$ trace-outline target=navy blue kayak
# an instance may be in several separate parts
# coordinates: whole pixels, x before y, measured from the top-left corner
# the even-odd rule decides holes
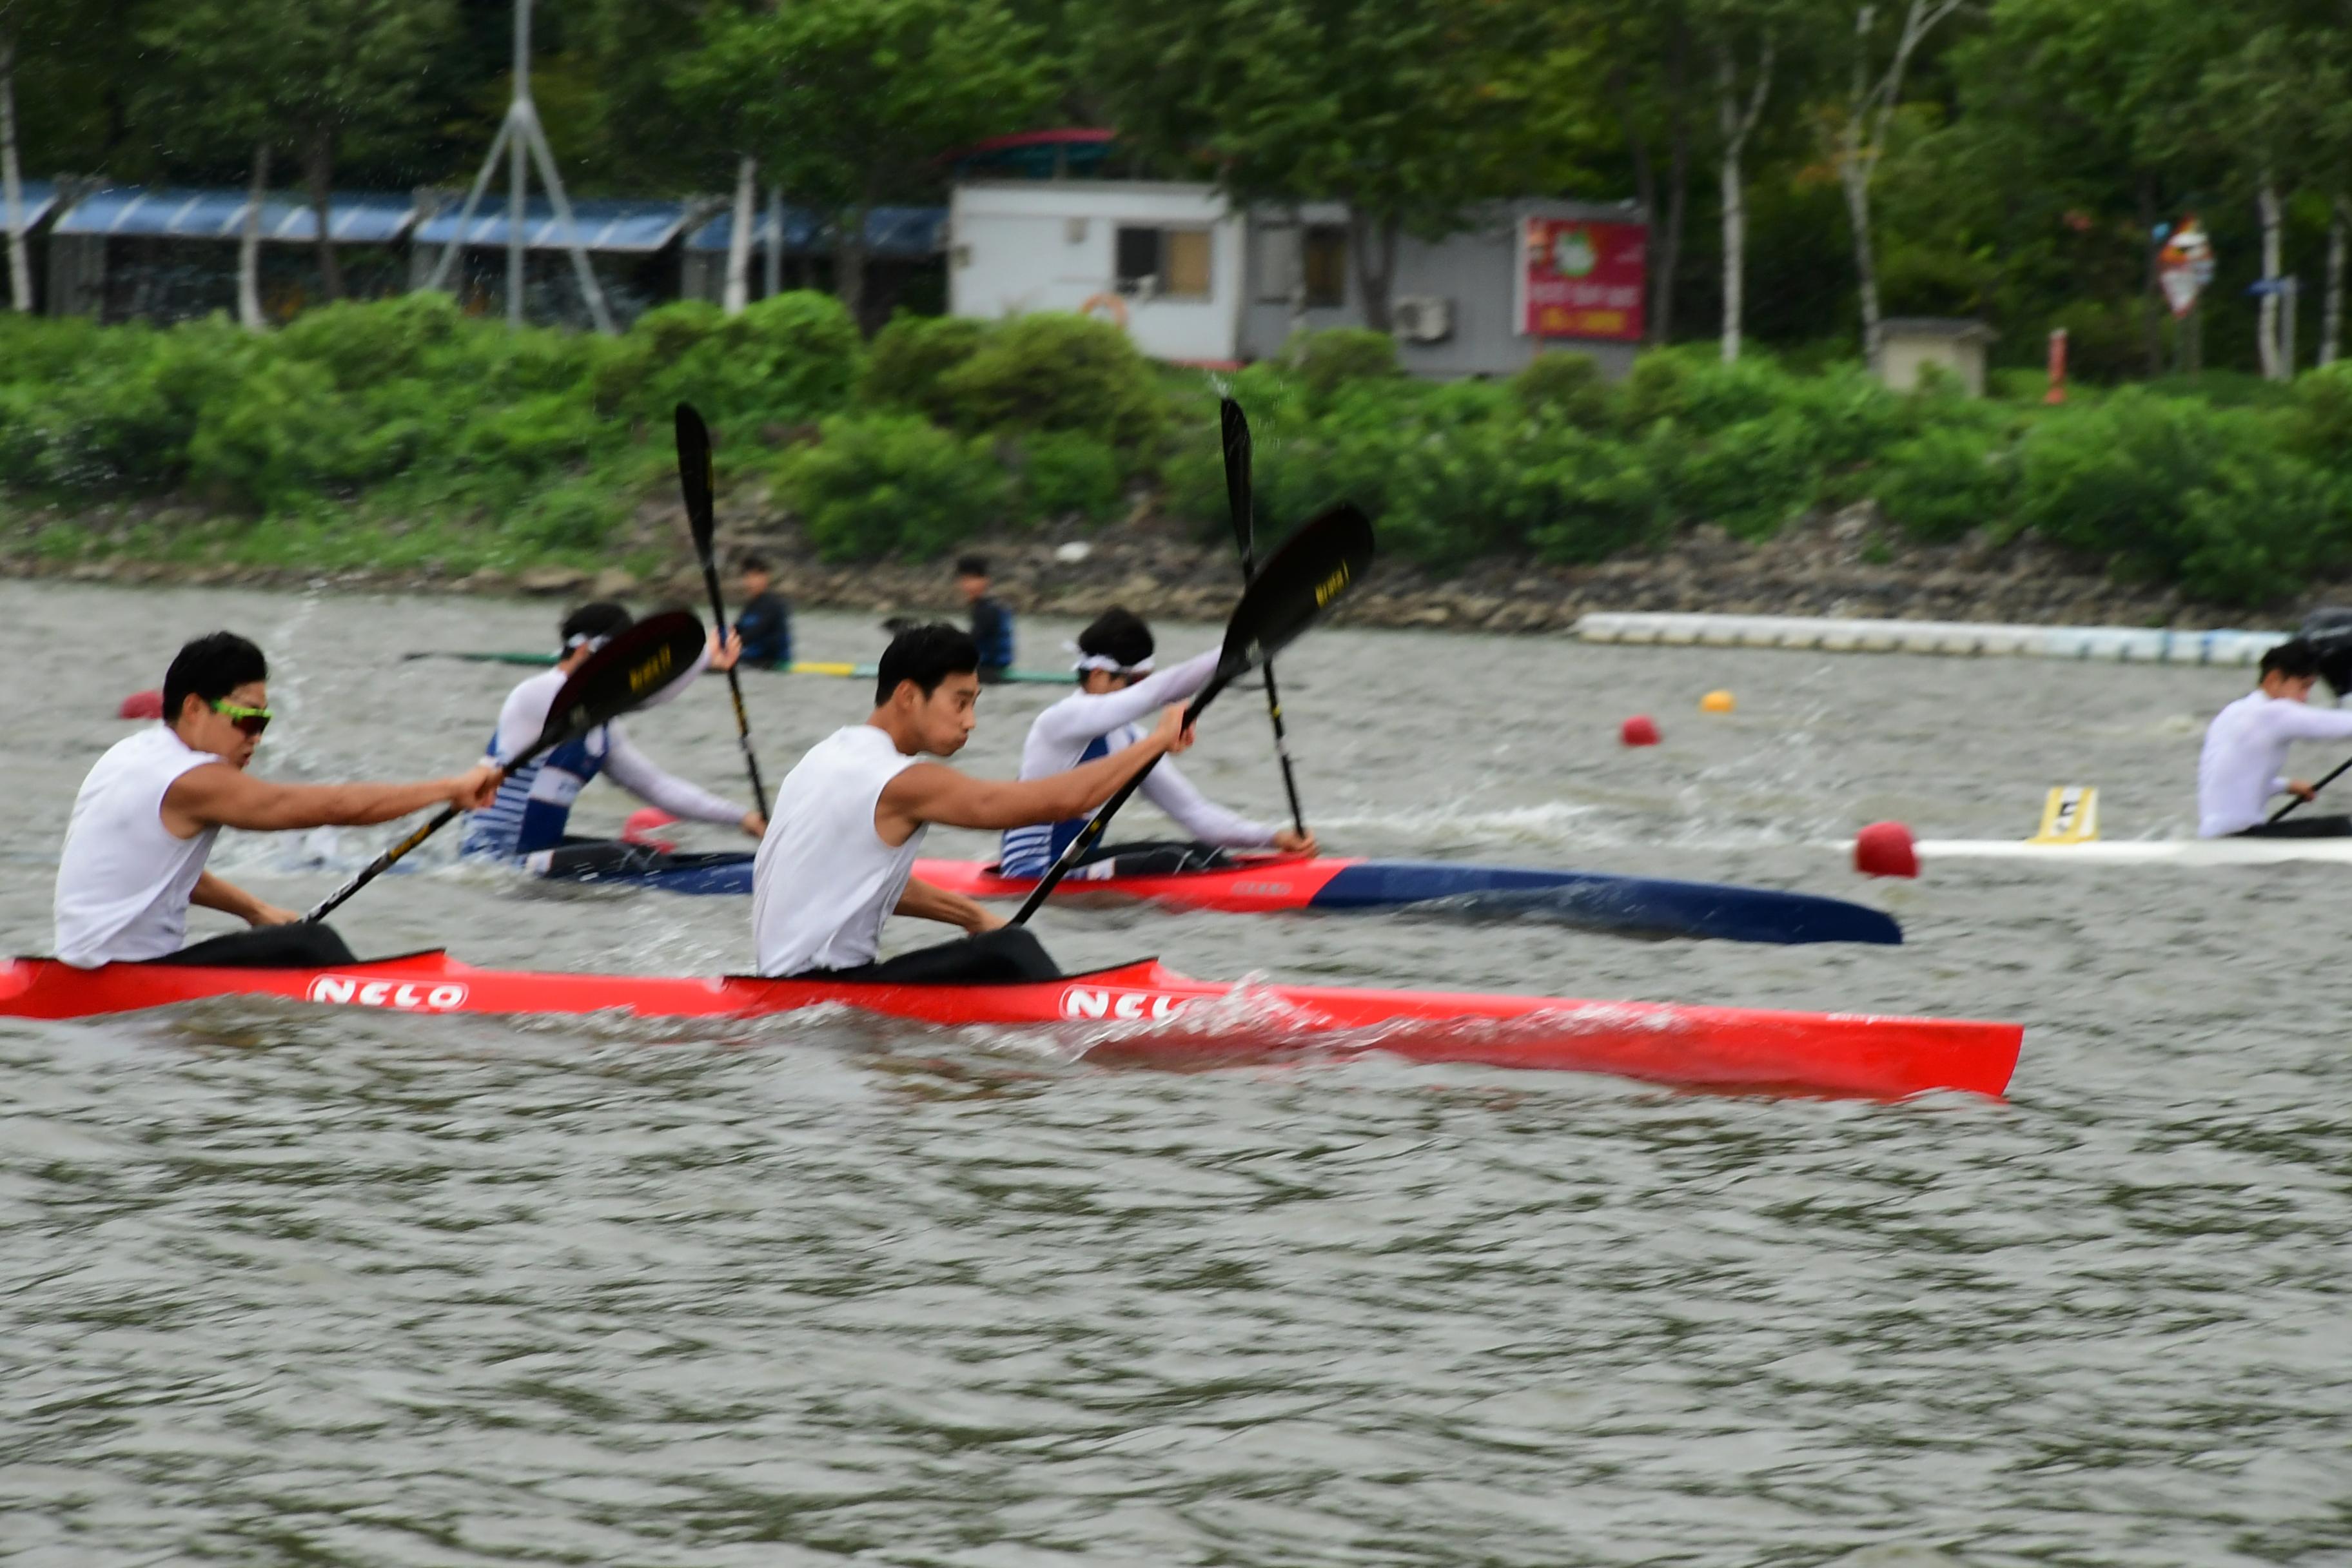
[[[1231,912],[1422,909],[1491,919],[1537,919],[1630,935],[1703,938],[1788,944],[1835,942],[1900,944],[1900,925],[1882,911],[1845,900],[1790,891],[1613,874],[1450,863],[1275,856],[1240,858],[1216,868],[1160,875],[1068,879],[1055,897],[1098,900],[1109,896]],[[620,864],[558,871],[567,880],[643,887],[688,895],[749,894],[752,857],[740,853],[665,855],[641,848]],[[1030,880],[997,877],[992,867],[977,861],[918,860],[915,874],[938,886],[978,899],[1019,899],[1034,886]]]

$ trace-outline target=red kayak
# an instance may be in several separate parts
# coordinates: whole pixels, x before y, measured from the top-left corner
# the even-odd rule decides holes
[[[226,996],[262,996],[415,1014],[579,1015],[610,1011],[646,1017],[752,1017],[831,1003],[933,1025],[1109,1026],[1089,1049],[1160,1059],[1231,1059],[1315,1047],[1377,1050],[1418,1060],[1604,1072],[1665,1084],[1721,1089],[1765,1089],[1893,1099],[1937,1089],[2001,1095],[2018,1059],[2023,1029],[2016,1024],[1571,1000],[1513,995],[1199,982],[1149,961],[1041,983],[917,985],[734,977],[655,977],[478,970],[436,951],[332,969],[216,968],[117,964],[84,972],[44,958],[0,961],[0,1017],[79,1019]]]

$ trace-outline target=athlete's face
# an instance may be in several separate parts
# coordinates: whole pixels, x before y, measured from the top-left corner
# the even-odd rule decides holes
[[[204,699],[192,695],[184,700],[180,719],[173,728],[194,750],[217,755],[231,765],[242,770],[248,764],[257,748],[258,737],[245,732],[232,717],[226,715]],[[266,682],[248,682],[235,689],[222,700],[233,707],[244,710],[262,710],[268,707]]]
[[[982,689],[976,674],[961,673],[950,675],[926,698],[912,681],[901,685],[900,694],[913,696],[912,725],[922,752],[938,756],[951,756],[962,748],[976,724],[976,701]]]

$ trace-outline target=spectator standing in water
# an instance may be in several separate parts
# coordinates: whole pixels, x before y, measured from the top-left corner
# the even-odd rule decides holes
[[[992,595],[989,564],[984,557],[969,553],[959,560],[956,568],[959,589],[971,611],[971,635],[980,651],[979,679],[985,684],[1001,679],[1014,662],[1014,637],[1012,615],[1005,605]]]
[[[745,555],[739,564],[740,605],[734,624],[742,642],[741,664],[777,669],[789,665],[793,658],[791,614],[788,603],[773,590],[771,563],[758,555]]]

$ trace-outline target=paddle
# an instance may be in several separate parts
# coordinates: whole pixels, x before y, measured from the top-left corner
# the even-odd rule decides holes
[[[1242,560],[1245,587],[1255,574],[1252,437],[1244,413],[1234,399],[1228,397],[1220,400],[1224,469],[1231,518]],[[1264,667],[1267,708],[1281,773],[1296,830],[1303,838],[1307,833],[1289,752],[1272,660]]]
[[[1186,723],[1192,723],[1222,690],[1299,636],[1369,568],[1375,550],[1369,520],[1352,504],[1341,503],[1313,518],[1277,550],[1249,584],[1229,622],[1216,672],[1186,710]],[[1139,771],[1101,806],[1039,882],[1010,923],[1024,924],[1072,868],[1100,841],[1111,819],[1139,787],[1156,760]]]
[[[2340,776],[2352,770],[2352,759],[2347,759],[2318,781],[2312,788],[2315,796]],[[2284,805],[2268,818],[2269,824],[2275,824],[2305,803],[2302,796],[2294,796]]]
[[[502,761],[509,772],[640,705],[694,668],[706,639],[703,626],[690,612],[674,610],[635,624],[589,658],[557,691],[540,737],[520,754]],[[461,813],[454,804],[375,858],[352,879],[302,917],[305,921],[318,922]]]
[[[690,405],[681,402],[675,409],[676,442],[679,475],[692,537],[710,599],[715,623],[724,639],[728,623],[714,558],[715,513],[712,462],[709,431],[700,416]],[[760,816],[767,816],[768,803],[750,734],[747,712],[736,668],[726,670],[739,731],[739,739]]]

